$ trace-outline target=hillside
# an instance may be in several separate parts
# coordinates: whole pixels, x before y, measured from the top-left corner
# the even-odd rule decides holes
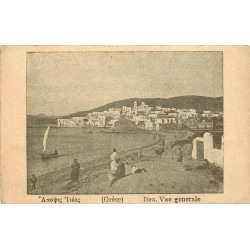
[[[216,97],[216,98],[200,96],[178,96],[180,97],[167,98],[169,99],[161,98],[134,98],[123,100],[113,102],[89,111],[83,111],[71,114],[71,115],[64,117],[84,116],[89,112],[109,110],[107,109],[112,108],[120,108],[123,106],[128,106],[132,107],[134,105],[134,101],[137,101],[138,105],[140,105],[142,101],[143,102],[152,107],[159,106],[173,108],[193,108],[197,110],[203,110],[222,111],[223,109],[223,97]]]
[[[37,125],[51,123],[51,124],[56,123],[56,118],[68,118],[80,116],[86,116],[90,112],[95,112],[93,111],[100,112],[106,110],[110,108],[120,108],[123,106],[128,106],[132,107],[134,105],[134,101],[137,101],[138,105],[139,105],[143,102],[152,107],[159,106],[171,108],[191,108],[195,109],[199,111],[203,110],[222,111],[223,109],[223,97],[218,97],[212,98],[214,97],[196,96],[178,96],[180,97],[166,98],[168,99],[162,98],[134,98],[117,101],[113,102],[97,108],[87,111],[82,111],[71,114],[67,116],[59,117],[38,116],[29,116],[29,114],[27,118],[28,122],[28,125],[37,124]]]

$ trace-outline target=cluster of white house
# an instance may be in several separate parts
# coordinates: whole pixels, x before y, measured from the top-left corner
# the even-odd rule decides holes
[[[139,106],[135,100],[133,107],[124,106],[121,108],[111,108],[107,111],[99,112],[93,112],[88,114],[84,117],[73,117],[69,119],[57,119],[58,127],[85,127],[89,126],[94,127],[113,127],[116,121],[122,117],[129,120],[135,122],[136,126],[140,128],[151,130],[160,130],[162,125],[166,126],[175,127],[182,125],[185,121],[193,119],[197,119],[197,113],[195,109],[185,109],[167,108],[159,106],[154,107],[150,107],[143,102]],[[203,114],[212,114],[212,112],[208,111],[204,111]],[[205,125],[209,127],[209,124]]]
[[[200,115],[203,117],[213,118],[214,117],[219,117],[223,116],[223,112],[218,112],[206,111],[202,111],[204,112]]]
[[[109,111],[99,112],[93,112],[84,117],[74,117],[67,119],[57,119],[57,123],[58,127],[113,127],[115,122],[120,118],[120,111],[111,109]]]

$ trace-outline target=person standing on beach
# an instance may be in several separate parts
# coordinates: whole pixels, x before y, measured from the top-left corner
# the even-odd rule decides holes
[[[31,190],[32,191],[36,189],[37,179],[33,173],[32,175],[31,181],[32,185]]]
[[[181,148],[180,146],[178,152],[178,156],[177,160],[178,162],[182,162],[183,155],[181,149]]]
[[[165,146],[165,140],[163,138],[161,145],[162,143],[163,150]]]
[[[138,152],[137,159],[139,160],[142,156],[142,148],[140,148]]]
[[[116,161],[118,157],[116,150],[116,147],[115,149],[114,147],[113,152],[111,155],[111,166],[110,164],[111,171],[116,171],[117,169],[117,165]]]
[[[155,149],[155,153],[160,157],[158,158],[161,158],[164,151],[162,144],[160,144],[158,149],[156,151]]]
[[[71,171],[71,180],[73,181],[77,181],[79,179],[80,171],[80,165],[77,161],[77,159],[74,159],[74,161],[72,165],[71,166],[72,170]]]

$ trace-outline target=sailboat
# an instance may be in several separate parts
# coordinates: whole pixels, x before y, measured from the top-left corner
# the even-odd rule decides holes
[[[45,153],[47,146],[47,142],[49,131],[50,125],[49,125],[46,130],[44,135],[43,142],[43,154],[42,152],[41,157],[42,159],[53,158],[57,158],[58,156],[58,151],[57,153],[56,149],[54,153]]]

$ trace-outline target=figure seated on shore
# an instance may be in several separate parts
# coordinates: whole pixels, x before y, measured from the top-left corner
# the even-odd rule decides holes
[[[111,180],[110,184],[110,188],[111,187],[113,183],[119,179],[124,177],[125,175],[125,164],[120,160],[122,159],[118,158],[115,160],[117,164],[117,169],[115,170],[111,170],[111,172],[109,174],[109,179]]]
[[[142,173],[146,173],[147,172],[145,168],[140,169],[142,168],[137,168],[136,165],[132,165],[131,168],[132,174]]]

